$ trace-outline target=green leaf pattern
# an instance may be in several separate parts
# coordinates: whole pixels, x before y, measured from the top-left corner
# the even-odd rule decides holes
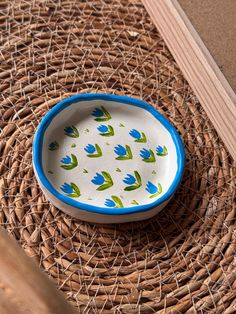
[[[61,169],[62,168],[66,170],[71,170],[78,166],[78,162],[77,157],[73,154],[71,154],[71,160],[70,164],[61,165]]]
[[[102,136],[105,137],[109,137],[114,136],[114,130],[112,126],[110,125],[106,126],[108,127],[108,131],[105,133],[98,133]]]
[[[155,198],[161,194],[162,192],[162,186],[159,182],[157,185],[158,189],[158,192],[148,197],[151,198]]]
[[[116,206],[114,207],[119,208],[123,208],[124,207],[122,202],[120,198],[116,196],[112,195],[111,197],[114,202],[115,202]]]
[[[135,184],[132,185],[132,184],[124,188],[125,191],[132,191],[137,189],[141,187],[142,186],[142,182],[141,177],[138,171],[136,169],[134,172],[134,176],[136,180]],[[125,181],[124,179],[123,181]]]
[[[74,183],[64,183],[61,188],[68,197],[77,198],[81,196],[80,188]],[[134,180],[130,183],[125,183],[129,185],[123,188],[125,192],[130,192],[142,187],[142,179],[138,171],[134,170],[132,176]],[[98,122],[107,121],[112,118],[110,114],[104,106],[100,107],[93,111],[94,120]],[[114,184],[112,177],[107,171],[101,171],[101,173],[104,178],[104,182],[95,189],[98,191],[103,191],[113,186]],[[70,157],[65,157],[70,159],[70,163],[64,162],[65,164],[59,165],[65,170],[71,170],[78,166],[78,160],[75,154],[71,154]],[[106,206],[117,208],[123,208],[124,206],[121,198],[115,195],[111,195],[111,198]],[[147,138],[144,132],[133,130],[131,134],[134,138],[134,142],[139,143],[147,143]],[[126,150],[126,154],[117,156],[114,159],[122,161],[133,159],[132,151],[130,145],[123,145]],[[97,144],[94,144],[95,149],[85,155],[89,158],[94,158],[101,157],[103,154],[101,146]],[[67,136],[74,138],[79,138],[79,132],[75,126],[68,126],[70,127],[65,127],[64,132]],[[149,148],[144,151],[148,155],[141,159],[147,163],[153,163],[157,161],[153,150]],[[162,146],[157,146],[156,151],[156,155],[162,157],[168,155],[168,148],[164,145]],[[107,132],[100,132],[99,134],[104,137],[114,136],[115,132],[113,126],[107,124]],[[52,151],[58,149],[59,145],[57,141],[53,141],[48,145],[48,149]],[[155,198],[163,192],[162,185],[158,182],[158,192],[148,197],[150,198]],[[130,204],[138,206],[140,203],[133,199]],[[78,145],[73,142],[69,147],[74,148]],[[121,172],[120,168],[115,168],[114,171]],[[88,173],[87,169],[82,169],[83,173]],[[47,173],[54,174],[50,169]],[[121,122],[119,127],[125,127]],[[154,169],[151,174],[157,174]],[[67,190],[71,193],[66,193]]]
[[[101,108],[95,108],[95,109],[92,114],[95,118],[94,120],[98,122],[100,122],[107,121],[111,119],[111,115],[110,114],[106,109],[104,106],[99,107]]]

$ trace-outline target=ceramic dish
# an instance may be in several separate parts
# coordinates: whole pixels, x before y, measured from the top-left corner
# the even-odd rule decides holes
[[[73,216],[86,221],[104,223],[116,223],[146,219],[156,214],[165,206],[172,196],[181,180],[184,168],[185,155],[181,140],[175,128],[159,113],[149,105],[142,101],[130,97],[98,94],[84,94],[74,96],[62,101],[47,113],[41,122],[36,132],[33,145],[33,162],[35,173],[41,188],[47,197],[56,207]]]

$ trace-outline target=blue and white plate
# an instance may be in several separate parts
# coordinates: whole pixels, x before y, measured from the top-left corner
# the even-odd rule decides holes
[[[146,219],[156,214],[165,206],[172,196],[180,182],[184,169],[185,156],[182,142],[175,128],[159,113],[152,107],[144,102],[130,97],[100,94],[82,94],[65,99],[48,112],[41,122],[36,132],[33,145],[33,162],[35,173],[41,188],[49,200],[60,209],[73,216],[86,221],[105,223],[116,223]]]

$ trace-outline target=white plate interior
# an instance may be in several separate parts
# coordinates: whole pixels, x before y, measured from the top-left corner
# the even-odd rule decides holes
[[[174,180],[177,169],[177,152],[173,141],[167,129],[150,113],[144,109],[134,106],[111,101],[97,100],[90,101],[80,101],[69,106],[55,116],[45,131],[43,142],[42,161],[44,172],[52,186],[61,194],[81,203],[102,207],[130,207],[152,203],[165,194]]]

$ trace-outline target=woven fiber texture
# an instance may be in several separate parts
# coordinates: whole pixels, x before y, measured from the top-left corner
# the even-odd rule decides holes
[[[231,158],[167,48],[139,0],[115,0],[9,1],[1,0],[0,5],[0,125],[1,129],[0,140],[0,223],[21,245],[29,256],[33,258],[63,292],[79,313],[208,313],[225,314],[236,313],[236,267],[235,252],[236,248],[235,195],[235,169]],[[63,98],[79,93],[100,92],[134,96],[149,103],[170,120],[179,132],[184,142],[187,157],[185,174],[180,187],[169,205],[157,216],[147,221],[120,225],[95,225],[73,219],[55,208],[47,201],[38,186],[32,168],[31,151],[34,132],[44,115]]]

